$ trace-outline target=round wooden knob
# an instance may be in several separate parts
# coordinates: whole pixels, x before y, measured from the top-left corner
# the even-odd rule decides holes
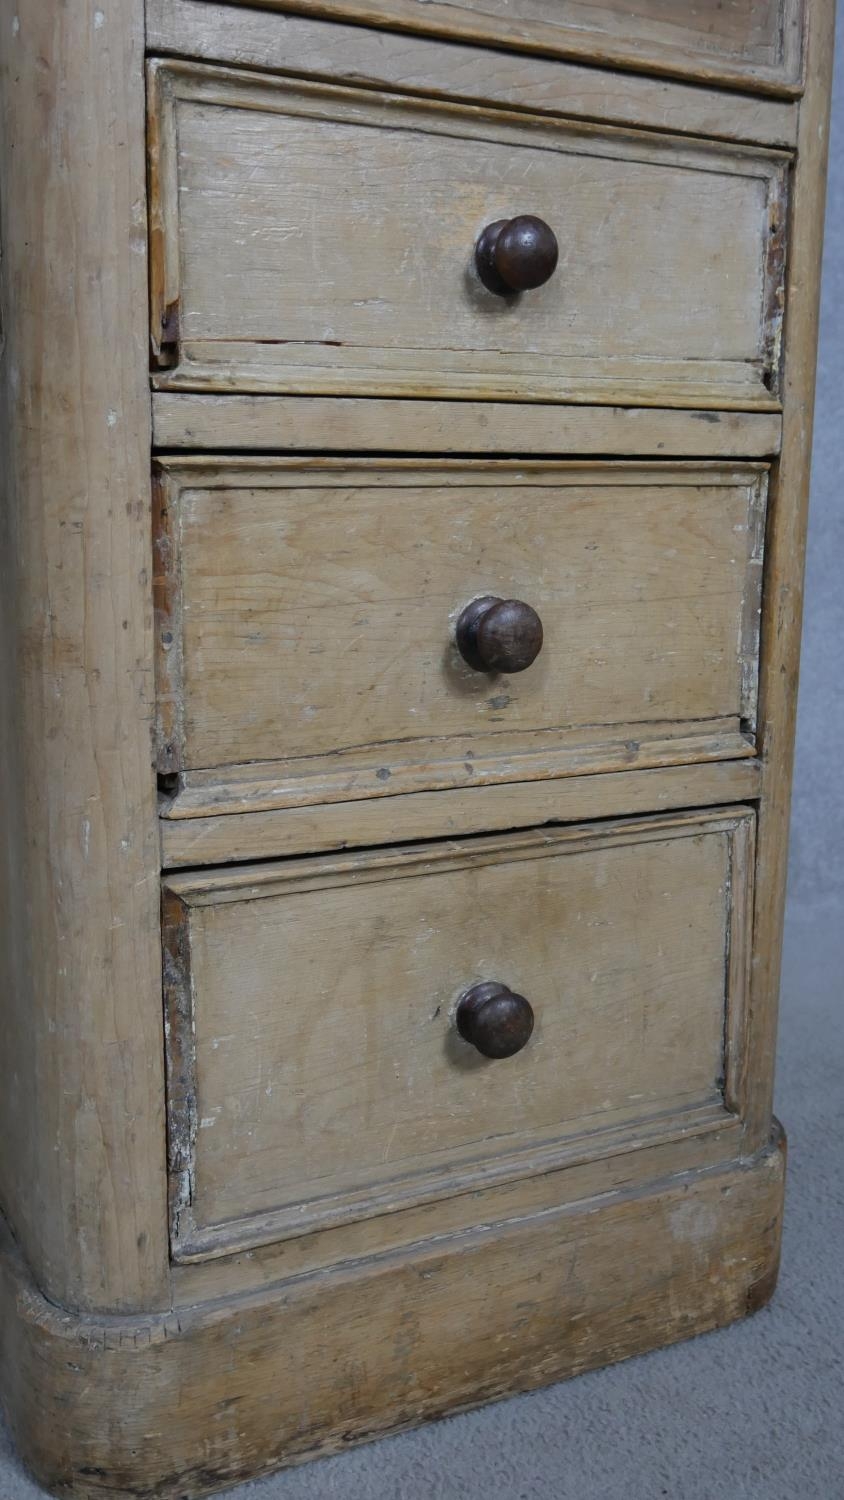
[[[458,1003],[456,1021],[459,1034],[485,1057],[495,1059],[510,1057],[524,1048],[531,1036],[534,1026],[534,1014],[530,1004],[526,998],[509,990],[505,985],[495,982],[483,982],[475,985],[465,992]]]
[[[487,289],[498,295],[506,295],[539,287],[549,280],[557,265],[559,252],[557,240],[551,228],[541,219],[530,215],[521,215],[508,220],[495,221],[484,229],[476,244],[475,258],[478,275]]]
[[[518,600],[503,600],[490,595],[473,601],[464,608],[457,621],[456,640],[459,651],[467,664],[477,671],[515,673],[526,670],[535,660],[543,644],[543,628],[540,618],[530,605]]]

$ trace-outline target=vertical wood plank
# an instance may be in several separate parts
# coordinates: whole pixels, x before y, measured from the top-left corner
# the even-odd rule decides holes
[[[165,1306],[167,1265],[156,823],[150,728],[153,692],[150,573],[143,60],[143,0],[81,0],[56,6],[33,0],[0,0],[0,179],[3,185],[2,313],[5,333],[0,400],[3,499],[2,590],[6,609],[2,687],[4,843],[2,984],[4,1085],[0,1098],[0,1198],[44,1293],[65,1307],[111,1311]]]
[[[763,762],[760,810],[749,1047],[753,1062],[748,1118],[750,1148],[768,1135],[772,1105],[779,987],[803,599],[803,578],[810,471],[829,122],[829,102],[834,42],[834,0],[816,0],[808,8],[807,90],[800,111],[797,163],[792,194],[791,243],[786,292],[782,455],[772,474],[762,628],[762,664],[758,737]]]

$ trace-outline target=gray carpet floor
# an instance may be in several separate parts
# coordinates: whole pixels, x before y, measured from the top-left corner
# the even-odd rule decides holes
[[[844,1004],[844,923],[840,904],[816,905],[791,905],[787,926],[777,1107],[789,1133],[789,1173],[782,1270],[777,1294],[768,1308],[742,1324],[599,1372],[231,1490],[228,1500],[535,1500],[844,1500]],[[0,1429],[0,1500],[37,1500],[43,1493],[21,1469]]]

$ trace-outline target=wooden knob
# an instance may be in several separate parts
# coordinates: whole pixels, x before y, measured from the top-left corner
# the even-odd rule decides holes
[[[543,628],[540,618],[530,605],[518,600],[503,600],[493,596],[485,596],[473,601],[464,608],[457,621],[456,640],[459,651],[469,666],[478,671],[516,673],[526,670],[535,660],[543,644]]]
[[[530,215],[522,215],[509,220],[494,221],[484,229],[475,246],[475,261],[479,277],[488,290],[502,296],[539,287],[549,280],[557,265],[559,252],[557,240],[551,228],[541,219]]]
[[[495,1059],[510,1057],[524,1048],[531,1036],[534,1026],[534,1013],[527,999],[497,982],[483,982],[475,985],[465,992],[458,1003],[456,1021],[459,1034],[485,1057]]]

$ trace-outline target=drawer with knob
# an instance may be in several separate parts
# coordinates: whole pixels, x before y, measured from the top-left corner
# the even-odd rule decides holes
[[[173,816],[300,805],[753,755],[757,689],[759,617],[767,474],[762,465],[172,458],[157,467],[156,573],[159,771],[178,780]]]
[[[152,327],[156,387],[167,390],[475,399],[777,409],[787,216],[789,153],[365,90],[187,62],[154,61],[149,74]]]
[[[682,814],[170,875],[164,893],[173,1244],[177,1259],[202,1258],[428,1203],[690,1132],[723,1129],[741,1110],[754,817],[748,808]]]

